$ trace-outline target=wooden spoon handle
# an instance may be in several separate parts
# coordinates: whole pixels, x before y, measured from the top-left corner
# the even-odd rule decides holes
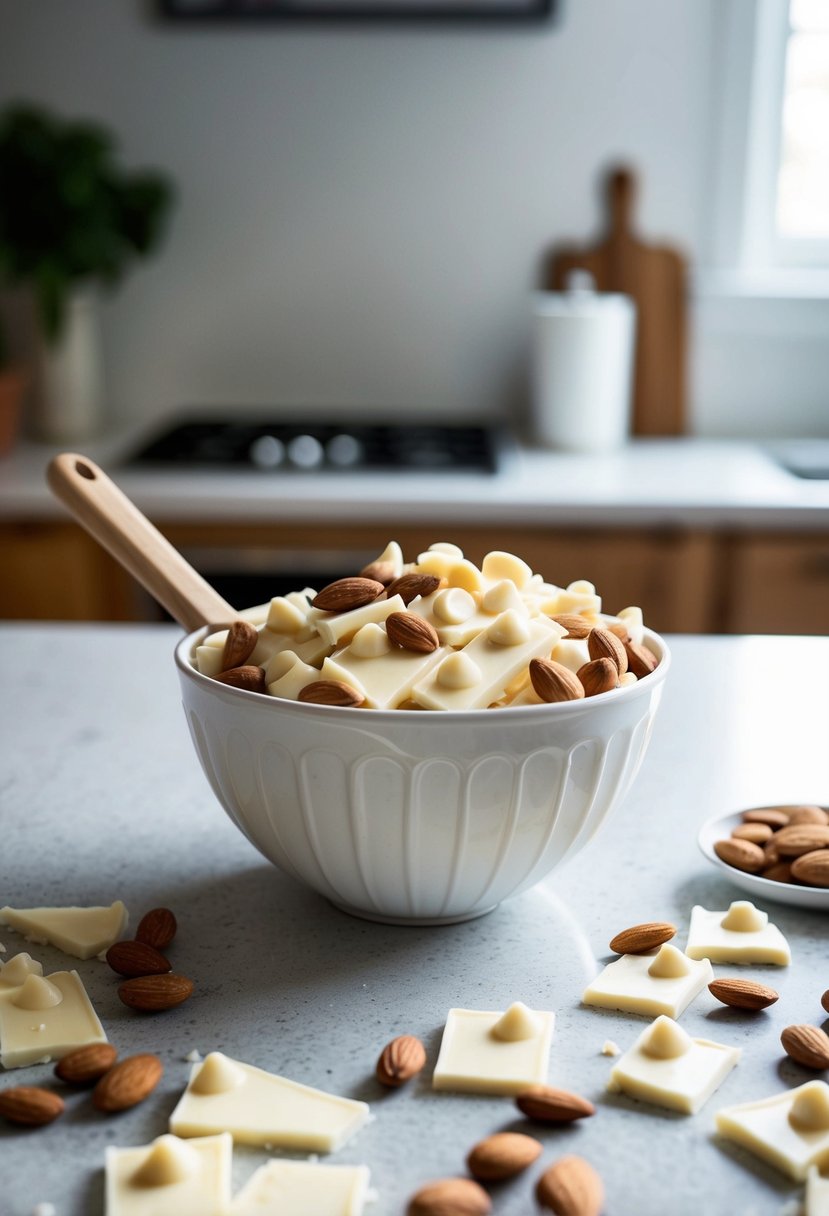
[[[50,462],[47,475],[50,488],[91,535],[189,632],[205,624],[229,622],[238,614],[198,573],[95,463],[84,456],[72,453],[62,453]]]

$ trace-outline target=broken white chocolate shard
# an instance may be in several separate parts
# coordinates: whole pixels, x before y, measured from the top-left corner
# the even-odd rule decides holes
[[[314,1151],[331,1152],[342,1146],[369,1119],[369,1106],[365,1103],[323,1092],[212,1052],[203,1063],[194,1065],[189,1083],[170,1118],[170,1131],[177,1135],[187,1137],[212,1134],[220,1130],[230,1132],[235,1142]],[[200,1093],[199,1077],[209,1060],[209,1076],[233,1079],[232,1087]],[[237,1084],[236,1070],[243,1075]],[[232,1066],[228,1071],[223,1061]]]
[[[728,929],[724,922],[730,914],[723,911],[710,911],[698,905],[692,908],[688,939],[685,952],[692,959],[706,958],[715,963],[747,964],[752,963],[763,963],[787,967],[791,960],[790,950],[786,939],[775,925],[767,921],[758,929]],[[748,905],[737,912],[738,922],[743,924],[754,906],[744,901],[737,901],[738,905]]]
[[[522,559],[511,553],[502,551],[492,551],[485,556],[481,567],[481,571],[485,579],[495,582],[510,580],[518,590],[522,590],[529,585],[533,573],[530,567]]]
[[[609,1039],[604,1041],[601,1050],[601,1054],[606,1056],[615,1057],[621,1055],[621,1049],[615,1041]]]
[[[829,1086],[823,1081],[813,1080],[792,1090],[788,1090],[768,1098],[722,1109],[716,1115],[717,1130],[723,1137],[740,1145],[797,1181],[803,1181],[811,1165],[821,1166],[829,1160],[829,1126],[823,1130],[800,1126],[791,1117],[793,1109],[806,1097],[810,1106],[815,1099],[818,1103],[822,1092],[829,1099]]]
[[[658,951],[639,955],[624,955],[607,965],[586,989],[582,997],[583,1004],[649,1016],[665,1015],[676,1019],[713,978],[713,970],[709,961],[677,960],[677,949],[666,942]]]
[[[370,1176],[369,1169],[362,1165],[337,1165],[285,1160],[271,1160],[256,1170],[230,1207],[230,1216],[307,1216],[361,1216],[367,1199]]]
[[[527,1010],[516,1017],[513,1004],[507,1024],[518,1022],[528,1029],[528,1018],[534,1019],[535,1025],[530,1036],[516,1039],[500,1038],[493,1033],[496,1026],[504,1023],[505,1013],[454,1008],[449,1011],[433,1076],[433,1089],[465,1092],[516,1095],[530,1085],[546,1083],[555,1016],[552,1011]]]
[[[392,613],[405,610],[405,605],[400,595],[395,595],[390,599],[379,599],[358,608],[332,616],[320,616],[316,621],[316,627],[321,638],[331,646],[350,640],[363,626],[371,622],[380,623],[386,620]]]
[[[822,1167],[828,1172],[822,1174],[816,1165],[810,1165],[807,1172],[807,1176],[804,1203],[803,1216],[829,1216],[829,1160]]]
[[[522,1002],[514,1002],[495,1024],[491,1032],[495,1038],[509,1042],[516,1042],[534,1038],[539,1032],[541,1028],[538,1016]]]
[[[722,928],[736,933],[761,932],[768,924],[768,914],[758,909],[749,901],[739,900],[731,903],[728,911],[721,921]]]
[[[43,965],[26,952],[20,952],[11,958],[5,965],[0,968],[0,992],[5,987],[17,987],[23,984],[29,975],[43,976]]]
[[[705,1039],[691,1038],[669,1018],[660,1017],[642,1033],[634,1045],[613,1066],[607,1086],[608,1092],[622,1092],[638,1100],[689,1114],[697,1112],[719,1086],[740,1059],[740,1050]]]
[[[106,1151],[105,1178],[106,1216],[227,1216],[231,1198],[232,1138],[226,1133],[217,1135],[184,1142],[171,1135],[163,1135],[149,1145],[135,1148],[108,1147]]]
[[[448,587],[434,594],[432,606],[435,618],[439,619],[444,625],[459,625],[471,619],[477,611],[476,601],[472,594],[460,587]]]
[[[311,664],[317,664],[330,651],[331,647],[327,640],[323,639],[315,630],[308,629],[309,636],[304,640],[304,631],[296,635],[276,633],[267,628],[262,628],[256,646],[247,661],[249,665],[260,666],[266,669],[273,659],[282,652],[289,650],[296,654],[301,661]]]
[[[301,660],[295,651],[287,650],[277,654],[270,660],[265,669],[265,679],[269,695],[286,699],[296,700],[304,687],[320,678],[319,670]]]
[[[26,1066],[37,1062],[60,1059],[74,1048],[93,1043],[106,1042],[107,1038],[77,972],[55,972],[45,978],[29,972],[19,987],[7,986],[0,987],[0,1064],[7,1069]]]
[[[387,709],[396,708],[410,697],[414,684],[440,663],[447,652],[442,647],[426,654],[394,647],[376,657],[356,654],[353,643],[326,659],[317,678],[346,683],[363,693],[368,708]]]
[[[191,1084],[192,1092],[202,1095],[212,1095],[231,1092],[245,1082],[245,1074],[241,1066],[221,1052],[213,1052],[208,1054],[202,1062],[198,1074]]]
[[[22,909],[0,908],[0,922],[19,932],[29,941],[52,944],[65,952],[81,959],[89,959],[106,949],[123,936],[128,920],[127,910],[120,900],[107,907],[46,907]]]

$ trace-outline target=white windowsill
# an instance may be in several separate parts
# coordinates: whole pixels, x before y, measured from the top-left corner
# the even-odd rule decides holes
[[[722,270],[703,267],[691,272],[690,280],[692,297],[699,300],[725,300],[808,301],[824,302],[829,301],[829,267],[814,269],[782,269],[752,272],[740,270]]]

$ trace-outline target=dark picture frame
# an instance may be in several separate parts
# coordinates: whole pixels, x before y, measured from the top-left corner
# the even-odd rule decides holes
[[[553,16],[558,0],[158,0],[162,14],[167,18],[178,21],[219,22],[346,21],[367,21],[398,22],[429,20],[480,23],[492,22],[499,23],[545,21]]]

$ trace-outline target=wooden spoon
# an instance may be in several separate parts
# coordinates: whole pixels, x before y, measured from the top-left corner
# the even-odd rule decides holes
[[[80,454],[64,453],[54,458],[48,466],[47,477],[50,488],[88,532],[189,632],[207,624],[230,623],[239,615],[199,574],[93,461]]]

